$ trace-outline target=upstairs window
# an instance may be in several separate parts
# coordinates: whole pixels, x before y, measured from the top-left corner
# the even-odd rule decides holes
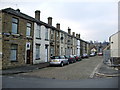
[[[56,32],[56,40],[59,41],[59,32]]]
[[[30,36],[31,34],[31,23],[27,23],[27,25],[26,36]]]
[[[46,28],[45,33],[45,39],[48,40],[48,28]]]
[[[51,39],[54,39],[54,32],[55,31],[51,30]]]
[[[37,25],[36,32],[36,38],[41,38],[41,29],[40,25]]]
[[[12,18],[12,32],[13,34],[17,34],[18,32],[18,19],[14,18]]]
[[[61,35],[61,43],[63,43],[64,38],[62,32]]]

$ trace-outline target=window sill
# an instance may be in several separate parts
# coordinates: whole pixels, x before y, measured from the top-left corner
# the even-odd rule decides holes
[[[26,36],[27,39],[32,39],[32,36]]]
[[[45,41],[49,41],[49,39],[45,39]]]
[[[19,62],[17,61],[10,61],[13,62]]]
[[[12,33],[11,35],[16,36],[20,36],[20,34],[16,34]]]
[[[16,34],[12,33],[11,35],[15,38],[16,38],[20,37],[20,34]]]
[[[37,38],[37,37],[35,38],[41,40],[41,38]]]
[[[36,58],[35,60],[40,60],[40,58]]]

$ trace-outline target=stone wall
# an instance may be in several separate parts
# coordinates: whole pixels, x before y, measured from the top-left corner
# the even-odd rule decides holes
[[[3,24],[2,22],[3,26],[2,24],[3,28],[3,40],[2,44],[3,44],[2,50],[3,54],[2,63],[2,69],[5,69],[15,67],[21,66],[26,64],[26,42],[30,42],[31,44],[31,48],[30,52],[31,50],[30,57],[30,63],[32,64],[32,42],[33,44],[32,38],[28,39],[27,37],[26,39],[26,26],[27,22],[31,23],[33,27],[33,23],[31,21],[27,20],[24,19],[16,16],[4,13],[3,14],[3,18],[2,16]],[[17,57],[17,61],[13,62],[14,61],[10,61],[10,56],[11,44],[17,44],[18,46]],[[18,34],[16,35],[14,35],[11,33],[12,29],[12,17],[16,18],[20,21],[17,22],[19,22],[18,27]],[[33,38],[33,29],[32,27],[31,35]],[[6,33],[8,34],[10,35],[6,35]]]

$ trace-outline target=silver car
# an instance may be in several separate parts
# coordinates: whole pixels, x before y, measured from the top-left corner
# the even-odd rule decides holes
[[[69,62],[67,58],[64,57],[66,56],[52,56],[50,61],[50,65],[60,65],[62,68],[66,63],[68,66]]]

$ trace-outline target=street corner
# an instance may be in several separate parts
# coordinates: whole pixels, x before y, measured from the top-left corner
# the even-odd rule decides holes
[[[105,64],[102,64],[98,71],[99,72],[95,72],[94,77],[104,78],[107,77],[119,77],[120,76],[120,72],[117,68],[111,67]]]

